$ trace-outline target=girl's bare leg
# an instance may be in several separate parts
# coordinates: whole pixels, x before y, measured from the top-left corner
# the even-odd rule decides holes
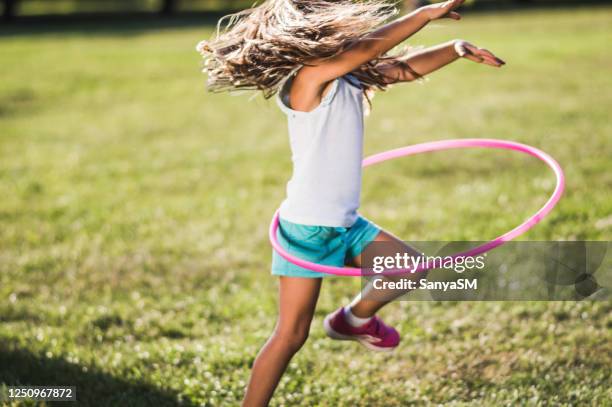
[[[407,292],[399,292],[396,290],[375,290],[371,284],[368,284],[355,298],[350,305],[351,313],[360,318],[368,318],[373,316],[383,307],[397,297]],[[408,253],[414,256],[419,256],[420,253],[406,244],[398,238],[382,230],[374,240],[376,242],[387,242],[383,245],[375,245],[376,249],[381,251],[373,254],[377,256],[393,256],[397,253]],[[402,278],[408,278],[418,280],[425,277],[426,273],[422,272],[413,274],[402,274],[397,276],[385,277],[391,280]],[[352,261],[356,267],[362,267],[361,255],[356,257]]]
[[[243,403],[245,407],[268,405],[274,391],[291,358],[301,347],[307,339],[319,293],[322,279],[318,278],[281,277],[279,287],[279,317],[274,331],[256,358],[252,369],[251,376]]]

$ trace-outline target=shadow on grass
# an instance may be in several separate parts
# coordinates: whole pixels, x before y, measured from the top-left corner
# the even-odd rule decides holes
[[[189,401],[178,402],[177,394],[169,390],[156,388],[149,384],[137,381],[128,381],[119,379],[93,368],[84,369],[82,365],[72,364],[60,358],[47,358],[22,349],[12,349],[5,344],[0,346],[0,383],[8,386],[21,385],[35,385],[76,386],[77,405],[82,406],[196,406]],[[58,402],[57,405],[66,405]],[[56,403],[47,403],[52,406]]]
[[[184,12],[169,16],[163,16],[154,13],[138,12],[113,12],[79,13],[60,15],[17,16],[13,22],[0,22],[0,38],[5,37],[25,35],[73,35],[94,36],[98,35],[111,36],[126,36],[139,34],[149,31],[169,29],[191,29],[200,27],[207,28],[214,27],[222,16],[238,11],[230,9],[226,10],[214,10],[195,12]],[[461,11],[467,13],[495,13],[516,12],[543,9],[566,9],[583,8],[597,6],[608,7],[612,5],[612,0],[558,0],[554,2],[543,2],[527,0],[516,2],[480,2]]]
[[[7,24],[0,24],[0,38],[25,35],[62,35],[95,36],[99,35],[110,36],[125,36],[136,35],[148,32],[169,29],[191,29],[200,27],[208,29],[216,24],[219,18],[233,11],[215,12],[181,14],[170,17],[162,17],[154,14],[138,13],[128,13],[124,14],[108,13],[23,17],[14,22]]]

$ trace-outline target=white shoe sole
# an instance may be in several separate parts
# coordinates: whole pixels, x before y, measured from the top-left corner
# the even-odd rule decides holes
[[[387,348],[379,347],[371,343],[366,339],[355,336],[349,335],[344,335],[339,333],[332,328],[330,323],[331,315],[325,317],[323,323],[324,329],[328,337],[338,340],[346,340],[355,341],[359,343],[370,350],[380,352],[389,352],[394,351],[395,347],[391,348]]]

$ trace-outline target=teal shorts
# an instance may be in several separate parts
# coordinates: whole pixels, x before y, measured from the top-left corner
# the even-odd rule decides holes
[[[288,253],[305,260],[319,264],[342,267],[351,259],[359,255],[368,244],[374,240],[381,230],[378,226],[363,217],[359,216],[356,222],[350,227],[337,227],[302,225],[280,219],[277,237],[280,244]],[[320,278],[326,275],[323,273],[315,272],[298,266],[286,260],[273,250],[272,275],[296,277]]]

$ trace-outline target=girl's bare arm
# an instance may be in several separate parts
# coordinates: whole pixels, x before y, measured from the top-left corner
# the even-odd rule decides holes
[[[459,40],[454,40],[449,42],[418,51],[397,62],[384,64],[378,67],[388,80],[388,83],[405,82],[415,80],[441,68],[456,60],[462,56],[473,61],[496,67],[502,66],[506,63],[485,49],[479,48],[465,41]]]
[[[353,71],[363,64],[379,57],[417,32],[431,21],[440,18],[460,19],[460,15],[454,11],[466,0],[449,0],[444,2],[430,5],[421,8],[384,26],[352,44],[346,51],[332,58],[312,61],[301,69],[295,79],[292,88],[290,97],[294,109],[303,110],[309,110],[319,104],[323,93],[327,85],[333,80]]]

